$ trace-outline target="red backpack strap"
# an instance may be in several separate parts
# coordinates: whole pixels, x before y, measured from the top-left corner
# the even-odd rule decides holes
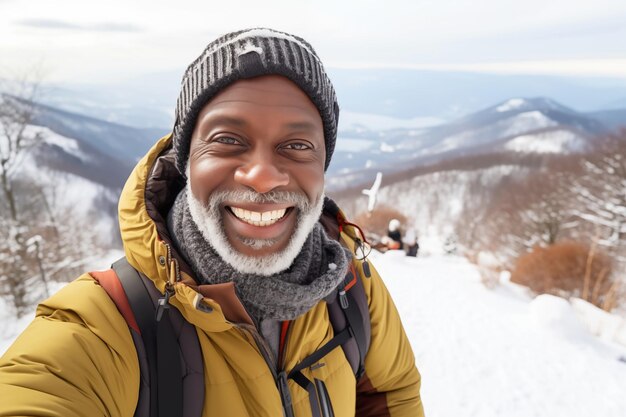
[[[104,271],[100,271],[90,272],[90,274],[100,285],[107,293],[111,299],[115,304],[128,325],[139,334],[141,335],[140,329],[136,321],[135,316],[130,306],[128,298],[116,273],[113,269],[111,269]]]

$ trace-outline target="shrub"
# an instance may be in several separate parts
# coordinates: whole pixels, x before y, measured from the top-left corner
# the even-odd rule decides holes
[[[544,293],[568,297],[573,296],[582,298],[602,308],[609,310],[613,307],[614,303],[613,299],[617,289],[617,283],[613,281],[612,272],[612,261],[607,255],[579,242],[564,242],[545,247],[535,247],[531,252],[519,257],[512,272],[511,281],[528,287],[536,293],[540,294]]]

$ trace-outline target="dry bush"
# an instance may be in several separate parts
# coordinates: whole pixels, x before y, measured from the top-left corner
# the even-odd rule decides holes
[[[615,305],[618,283],[612,278],[612,260],[607,255],[579,242],[564,242],[546,247],[535,247],[530,253],[520,256],[517,260],[511,276],[511,281],[528,287],[536,293],[541,294],[546,293],[561,296],[574,296],[579,297],[609,311]]]
[[[355,223],[359,225],[368,236],[368,240],[370,235],[382,236],[386,236],[389,223],[394,218],[400,221],[401,227],[401,231],[404,232],[407,225],[407,217],[397,210],[384,205],[380,205],[370,213],[362,213],[355,218]]]

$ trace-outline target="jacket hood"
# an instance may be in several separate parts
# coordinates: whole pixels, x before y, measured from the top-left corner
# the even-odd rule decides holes
[[[175,293],[170,299],[170,303],[178,309],[187,321],[207,331],[227,331],[235,322],[253,323],[236,295],[233,283],[214,285],[198,285],[194,279],[191,269],[177,252],[175,247],[172,243],[166,223],[166,216],[178,193],[183,189],[185,182],[175,166],[170,134],[160,139],[137,164],[128,179],[121,193],[118,209],[121,236],[126,257],[132,266],[151,280],[161,293],[165,293],[166,283],[171,283]]]
[[[170,279],[169,268],[163,268],[176,259],[180,267],[185,269],[190,278],[190,270],[181,260],[172,244],[166,225],[167,213],[177,195],[186,183],[175,168],[171,151],[171,135],[167,135],[159,140],[137,164],[130,175],[121,193],[118,209],[121,236],[124,247],[125,254],[131,265],[154,281],[158,289],[163,293],[165,284]]]

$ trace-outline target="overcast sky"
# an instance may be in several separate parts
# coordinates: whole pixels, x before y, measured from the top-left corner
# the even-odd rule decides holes
[[[248,27],[266,26],[300,35],[312,43],[328,67],[400,67],[468,70],[517,73],[546,73],[626,77],[626,0],[426,0],[388,1],[356,0],[344,1],[314,0],[261,1],[127,0],[88,1],[82,0],[0,0],[0,75],[7,76],[35,66],[43,67],[48,80],[83,82],[112,80],[141,74],[184,69],[202,50],[207,43],[221,33]]]

